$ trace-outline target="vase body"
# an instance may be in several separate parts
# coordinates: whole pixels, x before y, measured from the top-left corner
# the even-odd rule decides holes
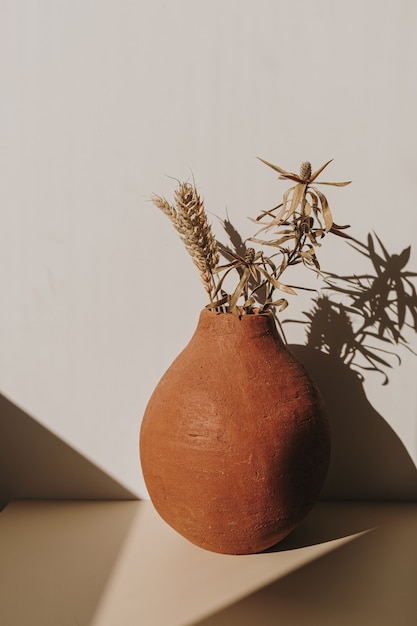
[[[273,317],[268,314],[237,316],[203,310],[196,330],[190,342],[160,380],[146,407],[140,434],[140,452],[142,468],[149,495],[157,511],[168,524],[193,543],[208,550],[230,554],[247,554],[265,550],[280,541],[294,529],[312,508],[327,473],[330,453],[329,426],[319,392],[303,366],[288,350],[279,337]]]

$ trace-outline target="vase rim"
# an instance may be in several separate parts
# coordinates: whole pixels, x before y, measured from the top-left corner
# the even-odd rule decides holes
[[[216,311],[205,307],[201,312],[201,314],[208,314],[220,316],[227,316],[241,319],[246,318],[273,317],[271,311],[261,311],[258,309],[253,312],[249,314],[245,313],[239,314],[227,312]]]
[[[275,319],[271,312],[267,312],[254,314],[244,314],[242,315],[212,311],[210,309],[204,308],[200,313],[198,327],[209,329],[213,333],[226,333],[237,337],[247,333],[253,333],[258,337],[260,332],[261,334],[275,334],[282,343],[283,339],[279,335]]]

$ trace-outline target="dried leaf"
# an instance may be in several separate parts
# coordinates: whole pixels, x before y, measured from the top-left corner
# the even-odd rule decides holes
[[[290,209],[286,217],[287,219],[294,213],[301,202],[303,197],[304,197],[307,184],[300,183],[294,187]]]
[[[314,182],[314,181],[319,175],[333,160],[334,159],[331,159],[318,169],[314,172],[312,174],[308,182],[310,183]]]
[[[351,184],[352,181],[337,182],[331,182],[317,181],[316,184],[332,186],[339,187],[343,187],[348,185]]]
[[[258,280],[258,270],[256,266],[252,265],[249,266],[250,273],[253,279],[256,281]]]
[[[225,279],[229,273],[230,273],[233,268],[233,266],[226,271],[220,279],[219,282],[215,288],[215,289],[212,295],[212,298],[216,297],[218,293],[219,293],[221,289]]]
[[[287,308],[289,304],[287,300],[282,298],[271,302],[266,303],[270,306],[277,306],[279,311],[280,312],[281,312]]]
[[[250,276],[250,268],[246,267],[236,288],[234,292],[230,297],[229,306],[231,310],[235,310],[237,302],[243,293],[244,288],[248,281]]]
[[[268,257],[263,257],[263,260],[265,264],[269,265],[270,268],[274,271],[276,270],[276,266],[272,260]]]
[[[281,312],[285,310],[289,305],[288,301],[284,299],[283,298],[281,305],[276,305],[279,306],[279,312]]]
[[[282,208],[275,219],[270,223],[271,226],[274,225],[287,218],[290,213],[287,209],[287,205],[289,201],[290,196],[295,190],[296,186],[289,188],[285,193],[284,192],[283,199]]]
[[[287,235],[280,238],[280,239],[268,241],[255,238],[251,238],[250,241],[263,245],[265,245],[277,247],[281,246],[285,242],[295,238],[295,234],[290,234],[292,235]]]
[[[293,180],[297,182],[300,182],[300,177],[296,174],[287,171],[283,169],[278,166],[274,165],[267,161],[257,156],[258,160],[259,160],[279,173],[286,178]]]
[[[293,295],[297,295],[295,291],[292,288],[285,285],[280,282],[275,278],[266,272],[263,268],[259,268],[259,270],[265,277],[275,288],[286,293]]]
[[[351,227],[349,226],[351,225],[342,225],[344,226],[338,225],[334,222],[333,223],[332,229],[333,228],[337,230],[343,230]]]
[[[207,307],[205,308],[212,309],[217,308],[227,303],[229,299],[229,297],[228,295],[224,295],[220,300],[214,301],[205,306]]]
[[[260,215],[255,218],[253,218],[249,217],[248,219],[253,222],[255,223],[260,222],[263,218],[267,217],[275,219],[274,218],[276,217],[274,213],[273,212],[282,207],[282,203],[280,203],[280,204],[273,208],[268,210],[262,211]]]
[[[327,232],[332,228],[333,220],[329,205],[326,196],[321,192],[318,189],[314,188],[314,190],[317,194],[320,200],[322,208],[322,212],[324,219]]]
[[[244,302],[243,306],[244,308],[248,308],[255,304],[255,298],[252,296],[251,296]]]
[[[335,229],[332,227],[329,232],[343,238],[350,239],[351,239],[351,236],[343,232],[339,232],[341,231],[337,229]]]
[[[308,216],[311,215],[312,209],[312,205],[308,201],[306,197],[305,197],[302,204],[302,212],[303,214]]]
[[[300,253],[303,258],[311,259],[314,255],[315,257],[315,253],[313,248],[311,248],[305,251],[301,251]]]
[[[213,269],[213,274],[216,274],[222,271],[235,267],[236,263],[236,260],[233,261],[227,264],[221,266],[217,266],[217,267]],[[243,258],[242,261],[243,263]]]

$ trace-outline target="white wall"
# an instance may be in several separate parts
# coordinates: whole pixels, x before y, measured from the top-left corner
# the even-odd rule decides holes
[[[259,0],[255,2],[236,0],[1,0],[1,96],[0,361],[0,390],[44,424],[127,485],[144,495],[137,453],[137,437],[141,417],[148,398],[160,375],[188,340],[206,300],[197,275],[168,221],[148,201],[151,192],[171,194],[175,184],[167,175],[184,179],[194,175],[208,210],[224,218],[226,209],[245,235],[251,233],[246,217],[274,205],[283,189],[274,174],[254,159],[257,155],[293,170],[306,158],[316,166],[333,157],[328,176],[334,180],[353,179],[347,189],[329,189],[337,223],[350,223],[359,239],[374,229],[395,253],[412,243],[411,269],[416,269],[417,111],[417,6],[414,0]],[[366,377],[366,393],[378,412],[392,426],[416,462],[417,437],[415,369],[417,357],[408,354],[385,388],[377,376]],[[346,273],[350,253],[330,242],[322,257],[327,268]],[[415,334],[410,334],[411,347],[417,348]]]

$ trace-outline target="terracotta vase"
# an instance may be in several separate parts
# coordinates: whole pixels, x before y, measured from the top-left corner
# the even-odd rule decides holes
[[[319,392],[304,368],[280,340],[272,315],[266,314],[238,316],[203,310],[196,330],[190,342],[162,377],[148,403],[141,426],[140,445],[141,464],[149,495],[157,511],[168,524],[193,543],[208,550],[230,554],[247,554],[261,551],[271,547],[290,533],[312,508],[326,475],[330,452],[329,426]]]

